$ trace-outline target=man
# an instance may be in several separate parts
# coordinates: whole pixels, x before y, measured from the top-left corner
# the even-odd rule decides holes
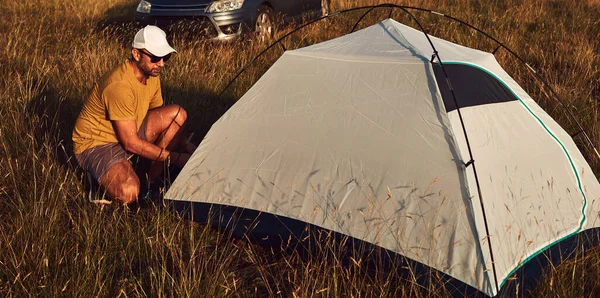
[[[74,144],[75,157],[82,168],[90,173],[107,192],[112,199],[128,204],[136,201],[140,190],[140,182],[129,160],[133,154],[141,156],[154,162],[149,174],[149,179],[157,178],[162,172],[164,162],[169,161],[177,166],[182,167],[186,163],[194,149],[195,145],[182,143],[183,126],[187,117],[186,111],[178,105],[163,106],[159,75],[166,62],[175,51],[167,42],[165,32],[155,26],[147,26],[137,32],[134,38],[130,58],[104,75],[94,87],[90,95],[86,101],[76,122],[72,137]],[[184,152],[174,152],[179,148]]]

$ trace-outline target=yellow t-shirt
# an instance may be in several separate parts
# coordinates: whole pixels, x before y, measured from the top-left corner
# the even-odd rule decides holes
[[[135,76],[134,71],[128,60],[116,67],[102,77],[94,87],[83,107],[76,122],[72,136],[74,147],[74,153],[78,154],[90,148],[109,143],[118,142],[111,120],[135,120],[138,130],[149,109],[157,108],[163,105],[163,99],[161,93],[160,81],[158,77],[152,77],[148,78],[145,85],[139,82]]]

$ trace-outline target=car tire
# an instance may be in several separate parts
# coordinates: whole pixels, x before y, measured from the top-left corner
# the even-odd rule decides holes
[[[325,16],[327,15],[331,12],[330,9],[330,4],[331,0],[321,0],[321,16]]]
[[[255,25],[256,38],[262,42],[265,42],[273,38],[275,29],[275,23],[273,11],[270,7],[265,5],[260,5],[257,11],[257,19]]]

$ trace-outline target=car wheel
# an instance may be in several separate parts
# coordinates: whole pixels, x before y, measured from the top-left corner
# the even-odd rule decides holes
[[[275,26],[273,12],[271,8],[263,5],[258,8],[257,14],[257,18],[255,26],[255,30],[257,34],[258,39],[262,42],[264,42],[270,39],[274,36],[274,28]]]
[[[330,12],[330,0],[321,0],[321,15],[324,16],[328,15]]]

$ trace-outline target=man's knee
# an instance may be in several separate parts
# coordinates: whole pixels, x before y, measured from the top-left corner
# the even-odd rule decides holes
[[[174,122],[178,124],[179,126],[183,126],[187,119],[187,113],[185,110],[185,109],[178,105],[173,105],[173,118]]]
[[[121,186],[121,191],[120,189],[121,196],[119,199],[125,204],[127,204],[132,203],[136,201],[138,197],[140,189],[139,184],[135,185],[136,184],[125,184]]]
[[[140,190],[140,186],[138,181],[129,181],[125,183],[122,183],[118,188],[117,199],[124,203],[125,204],[129,204],[134,202],[137,200]]]

